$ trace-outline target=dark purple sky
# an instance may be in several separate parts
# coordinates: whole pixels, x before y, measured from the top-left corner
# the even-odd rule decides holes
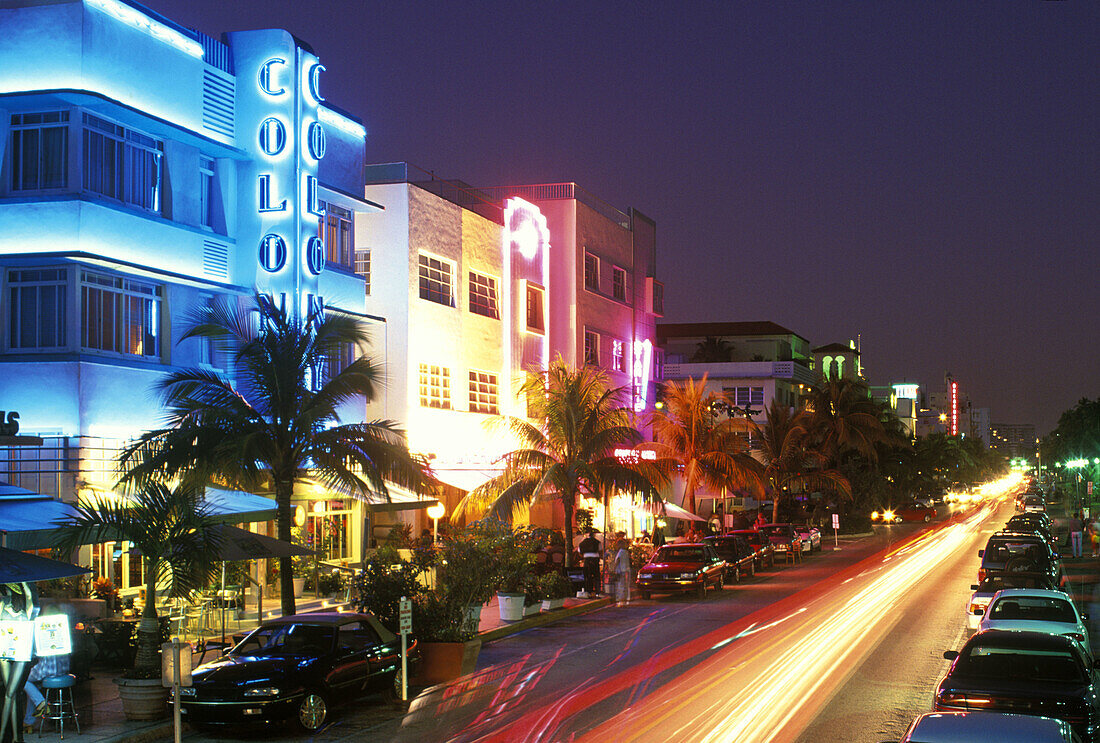
[[[476,185],[572,181],[620,208],[633,206],[657,221],[660,270],[670,322],[773,320],[820,344],[862,336],[865,369],[873,385],[908,380],[938,392],[949,369],[978,407],[990,407],[994,422],[1035,422],[1044,433],[1082,396],[1100,396],[1100,333],[1097,328],[1100,221],[1100,3],[1086,1],[990,3],[465,2],[303,2],[299,0],[146,0],[150,8],[214,36],[231,29],[282,27],[310,43],[326,65],[325,96],[366,122],[368,161],[403,160]]]

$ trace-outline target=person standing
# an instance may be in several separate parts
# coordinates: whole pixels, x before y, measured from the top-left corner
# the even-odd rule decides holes
[[[595,530],[590,530],[587,537],[578,544],[578,549],[581,554],[584,580],[584,591],[587,598],[597,595],[599,591],[600,561],[600,543],[595,536]]]
[[[625,605],[631,598],[631,564],[628,539],[622,538],[617,541],[612,564],[612,571],[614,587],[614,599],[618,605]]]
[[[1083,555],[1082,546],[1084,526],[1080,512],[1074,512],[1069,520],[1069,530],[1071,546],[1071,553],[1073,558],[1081,558]]]

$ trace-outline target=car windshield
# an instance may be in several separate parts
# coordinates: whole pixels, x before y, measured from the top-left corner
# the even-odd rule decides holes
[[[669,561],[682,562],[703,562],[703,551],[701,547],[679,546],[667,546],[659,549],[652,559],[655,562],[665,562]]]
[[[327,652],[332,648],[334,636],[334,628],[330,626],[298,623],[287,623],[261,627],[250,634],[231,651],[232,655],[240,656],[265,655],[295,655]]]
[[[1076,623],[1077,618],[1072,606],[1065,600],[1053,598],[1018,596],[1002,597],[991,606],[989,614],[990,619],[997,620],[1021,620]]]
[[[737,554],[746,551],[745,547],[738,545],[739,540],[727,537],[727,538],[707,540],[714,547],[716,551],[722,554]]]
[[[986,559],[995,562],[1005,562],[1014,558],[1023,558],[1034,561],[1043,560],[1047,557],[1036,543],[1029,542],[997,542],[990,545],[986,551]]]
[[[1081,682],[1085,680],[1084,670],[1071,651],[1057,649],[1047,650],[1013,647],[1002,647],[977,644],[960,656],[952,673],[966,676],[993,679],[1013,679],[1033,681],[1066,682]]]
[[[789,528],[785,526],[766,526],[761,528],[761,532],[769,536],[782,537],[787,537],[791,534]]]

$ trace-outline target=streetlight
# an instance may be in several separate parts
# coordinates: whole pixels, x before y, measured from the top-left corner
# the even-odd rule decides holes
[[[438,542],[438,520],[445,516],[446,511],[444,506],[441,502],[437,502],[436,504],[428,508],[426,514],[433,519],[433,545]]]

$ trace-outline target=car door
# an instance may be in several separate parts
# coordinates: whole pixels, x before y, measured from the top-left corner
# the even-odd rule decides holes
[[[330,676],[330,688],[343,699],[353,698],[364,691],[371,669],[371,655],[378,643],[377,634],[368,624],[360,620],[343,623],[338,627],[334,660]]]

